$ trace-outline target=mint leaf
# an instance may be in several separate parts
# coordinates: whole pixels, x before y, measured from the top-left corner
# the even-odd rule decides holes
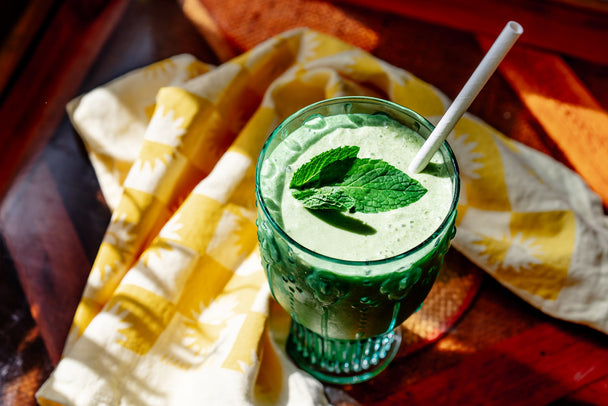
[[[427,191],[420,183],[403,172],[383,160],[366,158],[355,158],[360,148],[356,147],[343,147],[330,150],[316,156],[295,172],[294,177],[299,176],[296,181],[292,180],[290,184],[294,198],[301,201],[304,206],[312,210],[329,210],[371,213],[383,212],[406,206],[419,200]],[[355,157],[351,156],[354,151]]]
[[[363,159],[357,159],[340,184],[336,184],[332,187],[341,191],[354,199],[356,203],[350,210],[366,213],[377,213],[391,210],[406,206],[417,201],[427,192],[426,188],[403,172],[383,160],[367,158]]]
[[[313,210],[336,210],[341,212],[350,210],[355,206],[356,202],[354,198],[346,194],[341,190],[331,187],[325,187],[321,188],[308,189],[303,191],[298,190],[292,191],[292,195],[298,200],[302,201],[303,205],[307,208]]]
[[[307,163],[298,168],[290,183],[290,188],[302,190],[303,189],[318,187],[340,181],[351,167],[355,160],[360,148],[356,146],[344,146],[326,151],[314,157]]]

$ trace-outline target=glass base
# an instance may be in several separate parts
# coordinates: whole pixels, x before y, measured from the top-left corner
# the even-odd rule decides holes
[[[400,326],[385,334],[360,340],[344,340],[324,338],[292,320],[289,336],[287,340],[287,351],[297,365],[321,381],[337,384],[352,384],[369,380],[384,370],[395,356],[401,343],[401,331]]]

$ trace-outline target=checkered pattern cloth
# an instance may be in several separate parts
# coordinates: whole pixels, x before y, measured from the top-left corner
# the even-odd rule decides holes
[[[68,107],[70,118],[86,145],[106,199],[113,214],[78,307],[61,361],[36,396],[41,405],[130,405],[325,404],[322,385],[293,366],[280,348],[288,318],[272,302],[259,258],[255,222],[254,169],[257,156],[269,132],[288,115],[311,103],[334,96],[367,95],[389,99],[412,109],[436,123],[450,104],[441,92],[412,75],[346,43],[311,30],[297,29],[277,36],[216,68],[181,54],[128,74],[73,100]],[[552,316],[585,324],[608,333],[608,224],[599,199],[576,174],[550,158],[509,139],[475,117],[465,114],[448,138],[462,169],[462,188],[454,247],[522,298]]]

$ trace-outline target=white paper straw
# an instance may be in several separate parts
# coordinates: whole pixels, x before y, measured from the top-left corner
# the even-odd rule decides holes
[[[426,167],[430,160],[483,87],[489,78],[494,72],[499,64],[511,48],[523,31],[522,25],[514,21],[510,21],[506,25],[478,66],[455,99],[414,158],[408,168],[411,173],[417,173],[421,171]]]

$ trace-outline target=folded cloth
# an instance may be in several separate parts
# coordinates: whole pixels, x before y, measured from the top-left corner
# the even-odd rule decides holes
[[[304,28],[285,32],[214,69],[187,55],[179,55],[128,75],[72,101],[67,108],[71,119],[84,141],[113,214],[78,307],[61,362],[36,395],[41,405],[326,404],[322,386],[292,365],[279,346],[285,334],[285,314],[272,307],[256,244],[254,181],[255,160],[268,134],[280,121],[303,106],[325,98],[348,95],[368,95],[389,99],[414,110],[436,123],[450,103],[441,92],[412,75],[334,38]],[[449,137],[462,171],[462,190],[454,247],[518,295],[548,314],[608,332],[608,223],[599,200],[578,175],[552,159],[503,136],[478,119],[466,113]]]

